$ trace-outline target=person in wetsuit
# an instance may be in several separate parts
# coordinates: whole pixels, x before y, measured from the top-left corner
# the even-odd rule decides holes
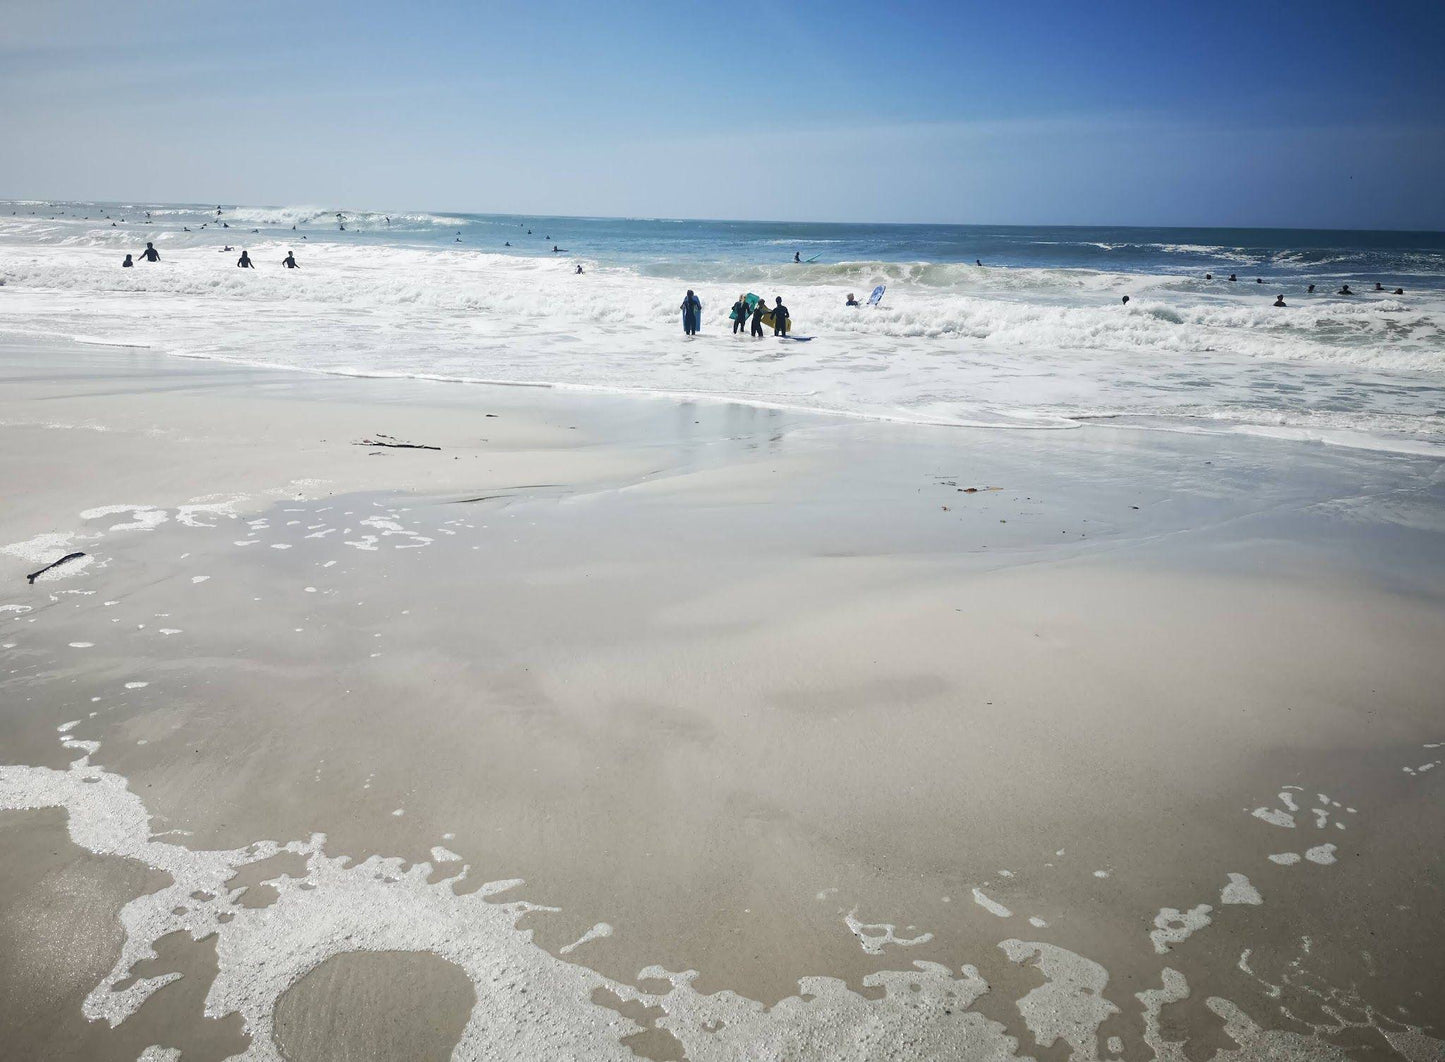
[[[1283,296],[1281,293],[1272,305],[1277,308],[1285,308],[1286,304]]]
[[[1314,293],[1316,288],[1315,284],[1311,283],[1308,287],[1307,292],[1310,293]]]
[[[584,275],[584,270],[582,264],[577,264],[575,271],[575,275]]]
[[[765,302],[760,298],[754,305],[752,312],[751,319],[750,333],[753,338],[761,338],[764,334],[762,322],[762,316],[766,309]]]
[[[146,245],[146,250],[142,253],[142,257],[149,262],[159,262],[160,255],[149,241]]]
[[[744,330],[750,312],[744,295],[740,295],[731,310],[730,315],[733,321],[733,334],[738,334]]]
[[[123,262],[122,263],[122,267],[127,268],[132,268],[134,265],[131,254],[126,254]]]
[[[689,336],[694,335],[698,332],[701,307],[700,299],[696,296],[693,290],[689,289],[680,307],[682,311],[684,333]]]
[[[294,257],[294,252],[288,251],[287,255],[283,260],[282,265],[289,269],[297,269],[299,266]]]
[[[860,306],[854,294],[850,293],[847,297],[845,305],[847,307],[856,307]]]
[[[800,252],[795,251],[794,259],[794,263],[801,264]]]
[[[1130,300],[1130,296],[1125,294],[1122,298],[1122,305],[1127,306]]]
[[[247,268],[254,269],[254,265],[250,259],[247,251],[243,250],[237,262],[238,268]]]
[[[787,328],[790,317],[789,313],[780,296],[775,298],[775,305],[773,309],[774,336],[786,336]]]
[[[1228,282],[1237,282],[1237,278],[1235,274],[1231,273],[1228,278]]]
[[[1343,287],[1337,292],[1337,295],[1347,296],[1351,296],[1355,294],[1350,288],[1347,283],[1341,286]]]

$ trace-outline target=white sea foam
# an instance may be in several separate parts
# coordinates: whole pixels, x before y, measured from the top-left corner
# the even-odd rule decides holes
[[[706,286],[696,278],[652,276],[621,266],[598,266],[581,278],[556,260],[315,238],[304,248],[301,272],[273,268],[292,241],[251,244],[261,270],[243,271],[209,246],[179,245],[156,264],[120,271],[114,253],[136,237],[106,230],[62,243],[0,218],[0,267],[8,330],[35,335],[68,334],[180,354],[351,375],[519,383],[690,396],[921,422],[1062,428],[1106,416],[1152,427],[1158,418],[1225,430],[1265,429],[1322,441],[1435,447],[1443,433],[1430,391],[1445,382],[1445,301],[1428,295],[1342,299],[1322,295],[1279,311],[1268,296],[1206,289],[1184,278],[1056,269],[977,269],[957,264],[863,262],[731,268]],[[786,295],[799,334],[816,337],[809,343],[739,340],[727,335],[726,306],[746,288]],[[686,341],[676,320],[681,285],[698,287],[706,305],[702,338]],[[890,285],[881,308],[848,309],[842,299],[877,282]]]
[[[1155,928],[1148,934],[1157,954],[1167,954],[1172,946],[1181,943],[1211,923],[1210,912],[1214,909],[1206,903],[1185,911],[1174,908],[1162,908],[1153,921]]]
[[[975,887],[972,891],[974,902],[997,917],[1007,918],[1012,916],[1012,911],[1004,905],[990,898],[979,889]]]
[[[1220,899],[1221,905],[1259,905],[1263,903],[1262,896],[1249,880],[1247,876],[1239,873],[1231,872],[1227,874],[1230,881],[1222,888]]]

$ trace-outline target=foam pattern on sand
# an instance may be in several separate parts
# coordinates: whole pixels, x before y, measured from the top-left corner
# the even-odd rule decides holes
[[[665,992],[643,991],[547,953],[517,923],[528,912],[553,910],[520,900],[498,903],[488,898],[523,884],[518,879],[496,880],[459,894],[471,867],[433,881],[434,865],[374,855],[359,863],[327,854],[324,834],[285,843],[265,839],[233,850],[195,850],[157,839],[145,806],[122,777],[89,762],[100,744],[73,736],[80,719],[59,725],[62,744],[83,754],[65,770],[31,766],[0,766],[0,809],[64,808],[72,841],[93,853],[131,858],[171,875],[171,885],[126,903],[119,916],[126,935],[119,960],[83,1002],[85,1016],[117,1026],[180,973],[130,980],[133,966],[156,957],[155,942],[173,932],[216,938],[219,970],[204,1003],[208,1017],[240,1014],[252,1041],[238,1059],[280,1062],[272,1025],[276,1004],[289,987],[331,956],[354,950],[429,951],[457,964],[470,979],[478,996],[453,1058],[628,1059],[635,1057],[623,1039],[644,1031],[637,1022],[596,1001],[598,991],[659,1011],[652,1027],[670,1034],[696,1062],[769,1058],[1004,1060],[1018,1056],[1018,1043],[1001,1024],[969,1009],[990,987],[974,967],[915,961],[910,969],[875,972],[864,977],[865,997],[832,976],[803,977],[797,993],[769,1007],[726,990],[703,995],[693,988],[696,972],[645,967],[638,980],[666,982]],[[1017,1011],[1040,1046],[1068,1043],[1072,1062],[1096,1061],[1100,1026],[1121,1009],[1104,995],[1110,977],[1103,966],[1055,944],[1009,938],[998,946],[1012,962],[1035,967],[1045,981],[1017,1000]],[[1320,1038],[1262,1029],[1230,1000],[1212,997],[1207,1001],[1239,1048],[1217,1052],[1213,1062],[1262,1059],[1335,1060],[1344,1053]],[[1185,1062],[1182,1046],[1162,1039],[1159,1010],[1189,994],[1182,974],[1165,967],[1162,988],[1141,992],[1143,1038],[1158,1059]],[[239,869],[285,852],[305,857],[305,876],[279,875],[268,882],[277,898],[253,909],[239,902],[246,889],[226,886]],[[1370,1012],[1366,1023],[1411,1062],[1426,1062],[1445,1045],[1412,1026]],[[1187,912],[1163,911],[1161,940],[1178,943],[1209,923],[1207,904]],[[847,926],[862,939],[910,946],[932,938],[897,939],[891,925],[859,923],[850,913]],[[613,931],[601,922],[567,950]],[[1231,875],[1231,887],[1243,888],[1243,875]],[[1244,953],[1239,968],[1256,977]]]

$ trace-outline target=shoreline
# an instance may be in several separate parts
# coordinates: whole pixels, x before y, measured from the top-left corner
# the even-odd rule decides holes
[[[1102,428],[1126,431],[1161,432],[1207,436],[1245,436],[1281,442],[1445,459],[1445,444],[1422,438],[1327,427],[1311,428],[1300,425],[1259,424],[1184,415],[1116,413],[1077,414],[1057,423],[1030,423],[1026,419],[966,420],[932,419],[777,402],[744,393],[614,387],[598,384],[518,380],[396,372],[331,369],[158,350],[147,344],[69,335],[40,337],[0,330],[0,343],[14,345],[54,342],[142,351],[159,356],[210,362],[232,367],[344,379],[417,382],[470,387],[535,389],[645,401],[696,402],[745,406],[807,417],[832,418],[925,428],[1015,431],[1067,431]]]
[[[0,344],[0,471],[7,486],[0,547],[66,533],[98,563],[25,588],[26,558],[0,551],[0,616],[7,663],[0,806],[69,809],[76,851],[36,878],[0,873],[0,934],[10,941],[57,903],[54,881],[104,883],[111,916],[82,923],[110,946],[26,953],[11,1032],[35,1048],[84,1043],[97,1059],[203,1042],[270,1058],[271,1020],[363,1025],[348,990],[396,978],[402,951],[443,956],[414,982],[443,994],[444,1026],[472,1053],[505,1033],[517,1057],[662,1057],[739,1058],[767,1043],[864,1058],[869,1037],[917,1036],[917,1057],[1036,1055],[1061,1039],[1080,1051],[1132,1059],[1237,1045],[1244,1056],[1342,1057],[1309,985],[1330,984],[1335,1006],[1374,1007],[1357,1037],[1423,1062],[1445,1014],[1415,991],[1445,979],[1432,830],[1445,823],[1436,768],[1445,612],[1445,478],[1433,458],[1164,432],[958,432],[701,402],[299,375],[139,352],[120,363],[74,344]],[[54,811],[0,810],[0,846],[26,852],[59,836]],[[79,832],[91,791],[130,811],[98,832]],[[171,893],[112,869],[110,852],[172,876]],[[354,446],[382,432],[441,452]],[[145,976],[185,975],[112,993],[138,962]],[[111,1039],[80,1010],[124,1014]],[[486,904],[473,885],[521,878]],[[538,1002],[492,986],[502,968]],[[359,948],[379,965],[343,972]],[[212,976],[204,1018],[195,992]]]

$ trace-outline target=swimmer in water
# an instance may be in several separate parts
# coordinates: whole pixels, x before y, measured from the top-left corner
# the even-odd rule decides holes
[[[1353,296],[1355,293],[1351,291],[1349,286],[1346,282],[1337,293],[1338,295],[1347,296]]]
[[[860,305],[853,293],[849,293],[844,306],[851,307],[857,307]]]
[[[131,254],[126,254],[123,262],[122,263],[122,267],[126,268],[130,268],[134,266]]]
[[[244,268],[254,269],[254,265],[249,257],[248,252],[243,250],[237,262],[237,267]]]
[[[1237,278],[1235,274],[1231,273],[1228,278],[1228,282],[1237,282]]]
[[[1379,292],[1383,292],[1384,290],[1380,282],[1376,281],[1374,287],[1374,291]]]
[[[1404,288],[1398,288],[1394,290],[1393,294],[1398,295],[1404,295],[1405,293]]]
[[[982,263],[981,260],[976,258],[975,263],[976,267],[982,267]]]
[[[1284,297],[1281,293],[1272,305],[1277,308],[1282,308],[1286,307]]]
[[[794,259],[794,263],[801,264],[800,252],[795,251]]]
[[[283,260],[282,265],[289,269],[298,269],[299,265],[294,258],[294,252],[288,251],[287,255]]]
[[[1125,294],[1122,298],[1122,304],[1127,305],[1130,300],[1130,296]]]
[[[1207,280],[1212,280],[1212,273],[1206,273],[1205,278]]]
[[[1311,283],[1308,287],[1307,292],[1310,293],[1314,293],[1316,289],[1315,284]]]
[[[152,243],[148,242],[146,245],[146,250],[142,253],[142,257],[149,262],[158,262],[160,259],[160,255],[154,248]]]
[[[583,275],[584,271],[583,267],[580,263],[576,266],[575,273],[577,275]]]
[[[504,247],[511,247],[511,245],[509,241],[504,242]]]

